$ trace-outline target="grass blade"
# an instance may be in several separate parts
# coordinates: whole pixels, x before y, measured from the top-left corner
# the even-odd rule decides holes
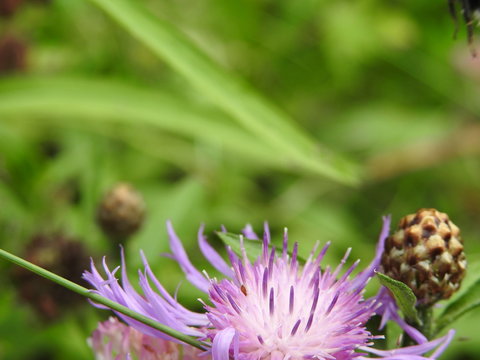
[[[144,90],[117,82],[96,80],[60,78],[47,79],[43,78],[17,79],[0,82],[0,118],[41,117],[56,118],[62,121],[93,120],[106,122],[117,121],[132,125],[143,124],[154,126],[179,135],[202,140],[216,145],[220,145],[229,150],[250,159],[276,167],[286,168],[288,164],[269,146],[229,121],[219,112],[191,105],[187,101],[162,92]]]
[[[259,95],[244,82],[229,73],[216,64],[196,47],[192,42],[169,23],[152,15],[138,2],[130,0],[89,0],[101,8],[131,34],[148,47],[157,55],[166,61],[173,68],[187,79],[195,88],[207,97],[216,105],[220,107],[261,140],[273,147],[275,151],[279,151],[293,163],[300,164],[304,167],[342,183],[351,184],[358,182],[358,169],[341,157],[325,149],[321,149],[320,145],[315,143],[307,134],[294,124],[290,118]]]
[[[453,302],[448,305],[436,321],[436,333],[440,332],[443,329],[451,324],[459,318],[469,312],[479,307],[480,307],[480,278],[474,284],[469,287],[465,293],[464,293]]]

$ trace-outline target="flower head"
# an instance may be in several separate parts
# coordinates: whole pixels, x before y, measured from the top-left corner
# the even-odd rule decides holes
[[[409,286],[416,296],[420,304],[428,306],[433,304],[439,300],[449,298],[459,289],[466,272],[466,260],[459,228],[449,219],[448,215],[435,209],[420,209],[414,214],[407,215],[401,219],[397,231],[391,236],[387,238],[382,259],[382,268],[386,275],[394,279],[401,281]]]
[[[187,345],[183,346],[170,341],[148,336],[121,322],[116,318],[110,317],[107,321],[100,323],[89,340],[90,345],[94,351],[97,360],[121,360],[125,359],[140,360],[198,360],[199,350]]]
[[[450,341],[452,334],[435,342],[425,342],[419,345],[391,351],[378,351],[372,348],[374,337],[366,328],[365,324],[381,305],[376,298],[364,299],[363,294],[365,286],[379,264],[389,226],[389,218],[385,218],[375,258],[367,268],[351,279],[351,274],[358,264],[358,260],[342,274],[349,250],[338,266],[334,268],[320,266],[329,245],[324,246],[317,255],[317,245],[312,251],[305,263],[301,263],[297,255],[298,244],[294,244],[292,253],[288,254],[288,238],[285,230],[282,249],[278,252],[270,245],[270,234],[266,225],[261,255],[252,263],[248,258],[242,242],[240,257],[228,248],[229,264],[208,244],[201,228],[198,237],[201,252],[225,278],[220,280],[212,278],[196,269],[191,263],[171,224],[167,224],[173,258],[178,262],[190,282],[208,294],[208,300],[204,304],[206,313],[193,313],[181,306],[163,287],[154,276],[144,256],[145,273],[140,273],[140,283],[144,296],[139,295],[130,284],[122,264],[122,286],[104,263],[107,280],[100,275],[93,264],[91,272],[86,272],[84,276],[95,287],[97,292],[175,329],[208,342],[212,347],[207,351],[212,354],[214,360],[227,360],[231,357],[237,360],[275,359],[361,360],[366,359],[366,352],[373,353],[383,359],[394,360],[415,360],[426,359],[422,354]],[[168,336],[126,317],[122,317],[131,325],[143,333],[164,338]],[[246,237],[257,238],[248,226],[244,231]]]
[[[320,262],[328,247],[329,243],[315,256],[313,251],[303,267],[298,263],[296,244],[291,257],[287,254],[286,234],[282,255],[276,253],[273,247],[269,252],[267,239],[264,239],[264,247],[262,255],[255,263],[251,263],[245,255],[239,258],[230,251],[230,257],[234,273],[233,279],[211,280],[209,291],[210,299],[213,305],[204,307],[213,328],[207,328],[206,332],[208,337],[218,342],[235,334],[238,339],[238,348],[242,359],[261,359],[270,357],[274,359],[307,358],[330,359],[349,359],[358,345],[367,345],[372,337],[364,326],[366,322],[374,313],[376,304],[374,300],[364,301],[362,297],[363,283],[357,284],[347,278],[359,262],[357,262],[339,278],[340,271],[346,259],[334,270],[327,267],[322,272]]]

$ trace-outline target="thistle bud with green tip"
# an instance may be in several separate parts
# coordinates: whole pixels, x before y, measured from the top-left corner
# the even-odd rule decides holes
[[[381,263],[385,274],[408,285],[417,297],[419,305],[428,306],[442,299],[447,299],[458,290],[465,275],[467,263],[463,249],[463,242],[460,236],[460,229],[451,222],[447,214],[439,212],[435,209],[420,209],[415,214],[411,214],[402,218],[395,233],[386,239],[385,248]]]

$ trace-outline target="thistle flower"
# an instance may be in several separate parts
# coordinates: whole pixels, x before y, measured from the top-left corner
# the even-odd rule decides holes
[[[110,317],[107,321],[100,323],[89,339],[88,342],[94,351],[96,360],[118,360],[122,359],[149,360],[194,360],[199,359],[198,357],[200,350],[187,345],[183,346],[170,341],[148,336],[121,322],[116,318]]]
[[[276,359],[363,360],[368,358],[367,351],[385,360],[410,360],[435,359],[452,338],[453,332],[437,340],[390,351],[381,351],[373,348],[373,341],[376,337],[366,329],[365,324],[381,305],[376,298],[364,299],[363,293],[365,286],[379,264],[385,239],[388,235],[390,219],[385,218],[375,258],[367,268],[350,280],[350,275],[358,265],[358,261],[341,275],[342,267],[346,262],[350,249],[335,270],[327,266],[322,271],[320,264],[328,248],[329,242],[317,253],[316,245],[304,265],[300,264],[297,254],[298,244],[294,245],[291,256],[287,251],[288,243],[286,230],[283,240],[283,247],[278,254],[271,245],[268,226],[265,226],[262,251],[254,263],[250,262],[242,242],[242,256],[238,256],[228,247],[229,264],[208,244],[201,228],[198,235],[199,246],[203,254],[225,278],[220,280],[212,278],[196,269],[191,263],[171,224],[167,223],[172,256],[178,263],[191,283],[209,295],[204,303],[205,313],[193,313],[182,306],[169,294],[155,277],[142,253],[145,271],[139,273],[142,296],[134,290],[126,275],[124,257],[122,251],[122,280],[121,285],[115,277],[116,269],[111,272],[104,260],[103,264],[107,279],[103,278],[92,263],[91,272],[84,272],[84,278],[96,288],[95,292],[186,334],[197,337],[211,347],[206,351],[216,360],[227,360],[231,357],[237,360]],[[175,341],[162,333],[118,313],[130,325],[145,334]],[[244,229],[244,235],[250,238],[257,238],[251,227]],[[421,356],[434,348],[438,348],[431,357]]]

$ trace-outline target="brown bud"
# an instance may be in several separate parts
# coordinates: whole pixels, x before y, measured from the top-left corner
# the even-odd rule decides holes
[[[117,185],[106,194],[99,205],[97,213],[97,222],[107,236],[117,241],[123,241],[137,231],[141,226],[143,222],[145,214],[145,204],[143,199],[140,194],[133,189],[129,184],[122,183]]]
[[[20,71],[25,70],[26,66],[26,58],[27,48],[25,43],[19,39],[12,36],[3,36],[0,40],[0,74],[7,74],[12,73],[16,71]]]
[[[7,18],[13,16],[16,11],[21,4],[23,0],[0,0],[0,16],[3,17]]]
[[[81,282],[81,276],[83,272],[87,267],[89,263],[89,257],[83,244],[77,240],[69,238],[61,234],[38,234],[33,236],[27,246],[23,257],[27,260],[50,271],[75,282]],[[73,306],[84,303],[84,299],[80,296],[64,288],[25,269],[16,266],[13,270],[12,277],[16,286],[21,299],[30,305],[42,319],[49,321],[54,320],[66,310],[71,309]]]
[[[460,236],[460,229],[451,222],[447,214],[439,212],[435,209],[419,209],[417,213],[408,215],[402,218],[395,233],[386,240],[384,252],[382,258],[382,266],[385,274],[408,285],[413,291],[421,305],[430,305],[439,300],[448,298],[459,289],[461,282],[465,275],[467,262],[463,250],[463,242]]]

